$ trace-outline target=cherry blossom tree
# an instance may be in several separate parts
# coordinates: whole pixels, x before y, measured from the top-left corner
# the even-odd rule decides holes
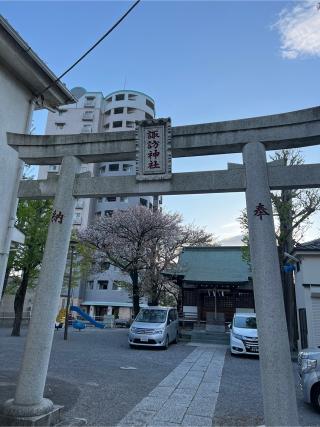
[[[162,293],[170,290],[170,285],[162,273],[173,265],[176,261],[179,253],[184,246],[191,245],[209,245],[214,241],[213,236],[202,229],[192,226],[183,226],[181,214],[173,213],[164,213],[160,211],[153,212],[145,207],[131,207],[124,211],[115,211],[111,217],[101,217],[85,230],[79,233],[79,238],[85,243],[92,245],[95,261],[99,263],[108,262],[129,275],[131,279],[134,316],[138,314],[140,297],[144,294],[148,295],[152,304],[157,304]]]

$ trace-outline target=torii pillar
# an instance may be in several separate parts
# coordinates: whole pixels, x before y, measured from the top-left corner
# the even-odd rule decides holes
[[[243,153],[246,175],[246,198],[249,232],[250,254],[252,267],[254,292],[259,338],[261,380],[265,419],[265,426],[298,426],[298,416],[295,389],[286,322],[278,254],[275,233],[266,160],[265,148],[263,144],[259,143],[249,143],[244,146]]]
[[[72,229],[72,223],[76,200],[73,196],[73,189],[75,177],[80,168],[81,163],[79,159],[73,156],[68,156],[63,158],[54,204],[51,222],[49,226],[40,275],[30,323],[21,367],[14,399],[10,399],[4,404],[3,412],[6,416],[14,418],[34,417],[50,413],[55,408],[52,401],[43,397],[53,337],[55,320],[57,315],[70,238]]]

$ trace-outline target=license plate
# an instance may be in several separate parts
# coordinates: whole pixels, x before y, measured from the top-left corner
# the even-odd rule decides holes
[[[140,337],[140,341],[143,342],[148,342],[148,338],[146,337]]]

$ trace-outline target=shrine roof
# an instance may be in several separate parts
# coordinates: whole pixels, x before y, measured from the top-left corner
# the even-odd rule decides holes
[[[189,247],[184,249],[179,258],[178,268],[181,273],[184,274],[184,281],[193,282],[206,282],[217,283],[222,282],[227,283],[241,283],[248,282],[248,278],[251,274],[248,264],[242,259],[242,251],[240,246],[220,246],[218,247]]]
[[[296,244],[293,252],[308,251],[320,251],[320,239],[316,239],[311,241],[299,244],[300,243]]]

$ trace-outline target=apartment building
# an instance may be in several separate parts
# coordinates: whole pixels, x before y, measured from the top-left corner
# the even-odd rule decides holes
[[[155,117],[155,107],[154,100],[146,94],[131,90],[116,91],[104,96],[102,92],[89,92],[78,86],[71,91],[78,101],[73,104],[60,107],[56,113],[49,112],[45,133],[59,135],[72,134],[123,131],[134,130],[136,120],[151,119]],[[72,290],[72,304],[82,306],[91,316],[102,317],[107,314],[113,314],[121,319],[130,318],[132,303],[129,293],[123,288],[123,282],[131,282],[128,276],[106,262],[102,272],[90,274],[85,280],[80,281],[78,286]],[[153,205],[152,197],[121,197],[109,196],[96,199],[78,199],[74,216],[74,229],[84,229],[98,217],[112,215],[114,210],[120,209],[124,210],[131,206],[142,205],[152,209]],[[135,175],[135,161],[120,162],[114,162],[82,165],[82,172],[90,172],[92,176],[110,176]],[[40,166],[38,178],[43,179],[53,173],[59,173],[59,165]],[[65,307],[67,291],[63,289],[61,297],[61,306]],[[147,304],[146,299],[141,304]]]

